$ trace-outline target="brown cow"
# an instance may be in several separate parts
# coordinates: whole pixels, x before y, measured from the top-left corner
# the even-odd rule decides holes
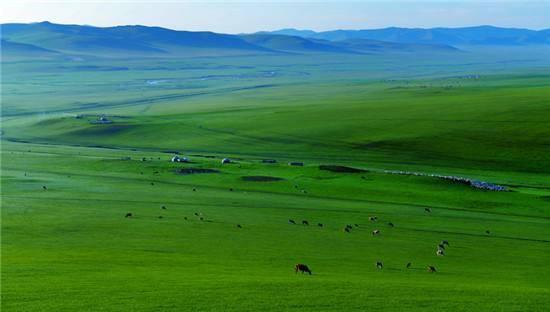
[[[309,273],[310,276],[312,273],[308,266],[304,264],[296,264],[295,267],[295,272],[296,274],[299,270],[302,274],[305,273]]]

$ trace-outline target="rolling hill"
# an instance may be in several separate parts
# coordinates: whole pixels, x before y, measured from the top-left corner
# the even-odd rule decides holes
[[[545,45],[550,44],[550,32],[548,29],[538,31],[526,29],[508,28],[503,28],[491,26],[478,26],[474,27],[452,28],[431,28],[427,29],[419,28],[405,28],[393,27],[380,29],[358,30],[336,30],[320,32],[316,32],[309,30],[286,29],[270,32],[271,34],[275,34],[296,36],[333,41],[339,41],[353,39],[365,39],[404,43],[427,44],[440,44],[457,46],[466,45]]]
[[[9,57],[31,57],[28,53],[30,45],[43,52],[48,51],[47,57],[70,55],[102,57],[169,57],[214,56],[293,53],[305,54],[310,53],[330,53],[353,54],[407,52],[430,52],[455,51],[452,46],[430,43],[400,43],[377,40],[366,40],[358,38],[345,38],[341,41],[332,41],[325,38],[307,38],[293,35],[261,33],[256,34],[233,35],[207,32],[178,31],[159,27],[137,26],[97,27],[81,25],[64,25],[47,22],[27,24],[2,24],[3,39],[10,42],[3,50],[4,54]]]
[[[2,25],[4,39],[14,42],[34,45],[42,48],[69,54],[86,54],[116,56],[165,56],[203,54],[237,54],[274,52],[267,49],[249,43],[237,36],[205,32],[198,32],[178,31],[157,27],[135,26],[123,26],[102,28],[90,26],[53,24],[48,22],[27,24],[6,24]]]

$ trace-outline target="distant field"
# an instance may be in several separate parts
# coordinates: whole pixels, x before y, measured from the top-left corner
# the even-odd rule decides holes
[[[4,63],[2,85],[2,308],[8,311],[204,311],[323,311],[327,310],[434,311],[546,311],[550,303],[550,77],[547,62],[535,53],[526,60],[507,61],[507,54],[462,53],[454,59],[425,55],[409,61],[399,56],[276,56],[170,59],[97,60],[88,62],[22,61]],[[490,192],[428,176],[398,175],[384,172],[391,169],[474,178],[507,187],[508,192]],[[345,165],[367,170],[358,174],[319,170],[322,164]],[[314,275],[294,274],[295,263],[308,263]],[[190,158],[190,163],[170,163],[175,151]],[[448,239],[445,257],[436,256],[437,244]],[[290,161],[305,162],[303,168],[286,165]],[[235,163],[221,165],[222,157],[230,157]],[[438,269],[436,273],[426,272],[428,264]],[[277,159],[275,164],[262,163],[261,159]],[[383,261],[384,269],[376,269],[375,262]],[[349,234],[343,230],[347,223],[353,227]],[[195,169],[215,169],[208,174]]]

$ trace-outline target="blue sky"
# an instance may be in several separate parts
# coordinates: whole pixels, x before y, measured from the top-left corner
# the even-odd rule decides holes
[[[250,1],[246,2],[232,1],[139,1],[134,0],[108,1],[86,0],[77,1],[71,0],[52,1],[2,0],[1,5],[0,22],[34,22],[47,20],[55,23],[86,24],[99,26],[130,25],[136,24],[165,27],[183,30],[205,30],[228,33],[251,32],[284,28],[313,29],[318,31],[336,29],[356,29],[379,28],[392,26],[409,27],[455,27],[481,25],[489,25],[537,29],[550,28],[550,0],[533,0],[527,1],[495,0],[491,1],[477,0],[448,1],[444,0],[350,1],[305,1],[301,2],[289,1]]]

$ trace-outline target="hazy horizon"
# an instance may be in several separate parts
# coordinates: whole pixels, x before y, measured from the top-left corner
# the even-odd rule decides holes
[[[329,30],[374,29],[392,27],[417,28],[446,28],[469,27],[487,25],[506,28],[521,28],[538,30],[550,28],[550,1],[441,1],[433,0],[418,2],[401,0],[390,3],[378,1],[316,2],[309,1],[298,3],[261,1],[243,3],[232,1],[223,3],[207,2],[164,2],[160,3],[144,2],[133,3],[122,1],[111,1],[79,3],[75,1],[47,2],[27,1],[10,1],[1,4],[3,13],[0,17],[0,23],[33,23],[47,21],[58,24],[73,24],[106,27],[125,25],[157,26],[177,30],[202,31],[210,31],[229,34],[279,30],[289,28],[321,32]]]
[[[525,29],[535,31],[542,31],[550,29],[550,27],[546,28],[536,29],[524,27],[510,27],[488,24],[480,25],[476,25],[453,27],[436,26],[430,27],[413,27],[389,26],[377,28],[350,28],[344,29],[344,28],[321,30],[321,31],[305,28],[287,27],[283,28],[255,31],[258,32],[268,32],[284,30],[311,31],[317,32],[334,31],[338,31],[371,30],[391,28],[427,29],[443,28],[450,29],[462,28],[485,27],[507,28],[512,29]],[[130,24],[122,24],[106,26],[101,26],[90,24],[68,23],[59,23],[46,20],[41,21],[23,22],[12,22],[0,23],[3,24],[15,24],[19,23],[24,24],[31,24],[48,23],[60,25],[73,25],[103,28],[115,27],[130,26],[157,27],[179,31],[191,31],[187,29],[177,29],[156,25]],[[208,30],[192,30],[195,31],[210,31]],[[215,31],[215,33],[224,33]]]

